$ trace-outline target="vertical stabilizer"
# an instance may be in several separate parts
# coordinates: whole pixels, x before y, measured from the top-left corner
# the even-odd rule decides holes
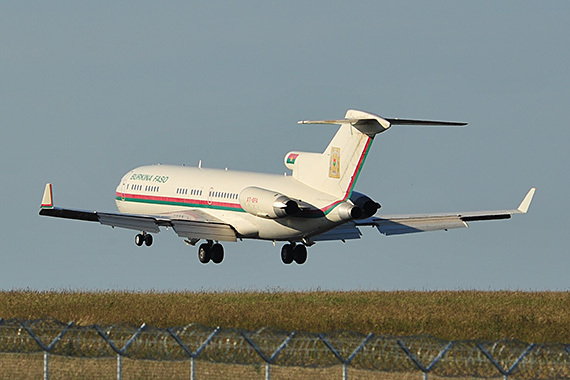
[[[348,110],[344,120],[303,121],[298,123],[305,124],[341,124],[339,129],[323,153],[291,152],[285,156],[285,165],[293,171],[293,177],[307,185],[342,199],[347,199],[350,195],[359,175],[375,135],[384,131],[390,127],[390,123],[378,116],[361,111]]]

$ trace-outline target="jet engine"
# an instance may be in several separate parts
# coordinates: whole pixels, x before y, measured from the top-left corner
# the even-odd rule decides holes
[[[351,201],[362,210],[362,215],[358,218],[354,219],[365,219],[370,217],[374,215],[381,206],[376,202],[364,194],[356,192],[353,192],[350,198]]]
[[[363,211],[359,206],[352,204],[348,202],[342,202],[337,208],[337,213],[339,218],[344,221],[348,221],[356,219],[361,219]]]
[[[257,187],[247,187],[240,192],[239,197],[239,202],[242,208],[247,212],[256,216],[266,218],[273,219],[282,218],[288,216],[293,216],[299,213],[300,209],[297,202],[282,194],[269,190]]]

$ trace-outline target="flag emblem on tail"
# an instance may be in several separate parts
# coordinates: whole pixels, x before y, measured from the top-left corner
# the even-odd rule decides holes
[[[340,178],[340,148],[332,147],[331,150],[329,169],[329,177],[334,178]]]
[[[300,154],[290,154],[287,158],[287,163],[290,164],[294,164],[295,162],[295,161],[299,155]]]

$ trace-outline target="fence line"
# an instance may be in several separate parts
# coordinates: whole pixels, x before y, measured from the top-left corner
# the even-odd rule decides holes
[[[502,340],[494,342],[470,341],[445,341],[429,336],[395,337],[343,332],[314,334],[303,332],[286,332],[265,328],[255,331],[215,328],[194,324],[163,329],[143,325],[83,326],[51,320],[36,320],[28,321],[0,319],[0,353],[44,353],[44,379],[49,380],[49,355],[97,358],[117,356],[117,379],[122,380],[122,358],[170,361],[190,360],[190,377],[195,380],[195,359],[218,363],[265,366],[265,379],[271,379],[271,365],[306,367],[327,367],[342,364],[342,379],[348,379],[348,367],[372,371],[401,372],[419,371],[425,380],[431,372],[440,376],[507,377],[515,375],[522,379],[570,379],[570,344],[529,344],[515,340]]]

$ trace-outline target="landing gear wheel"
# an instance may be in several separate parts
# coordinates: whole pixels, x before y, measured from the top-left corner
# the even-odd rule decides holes
[[[138,246],[142,246],[145,240],[145,239],[144,235],[140,234],[137,234],[135,237],[135,244]]]
[[[145,234],[144,237],[144,242],[146,246],[151,246],[153,242],[153,238],[152,235],[148,234]]]
[[[307,251],[306,246],[305,246],[301,244],[297,245],[293,248],[293,252],[294,260],[297,264],[303,264],[306,262],[307,258]]]
[[[215,243],[211,248],[211,259],[215,264],[219,264],[223,261],[224,257],[224,250],[222,245],[218,243]]]
[[[209,262],[211,258],[211,247],[209,244],[205,243],[200,245],[198,252],[198,257],[200,262],[204,264],[205,264]]]
[[[291,264],[293,261],[294,257],[293,250],[293,246],[290,244],[284,244],[281,250],[281,257],[284,264]]]

